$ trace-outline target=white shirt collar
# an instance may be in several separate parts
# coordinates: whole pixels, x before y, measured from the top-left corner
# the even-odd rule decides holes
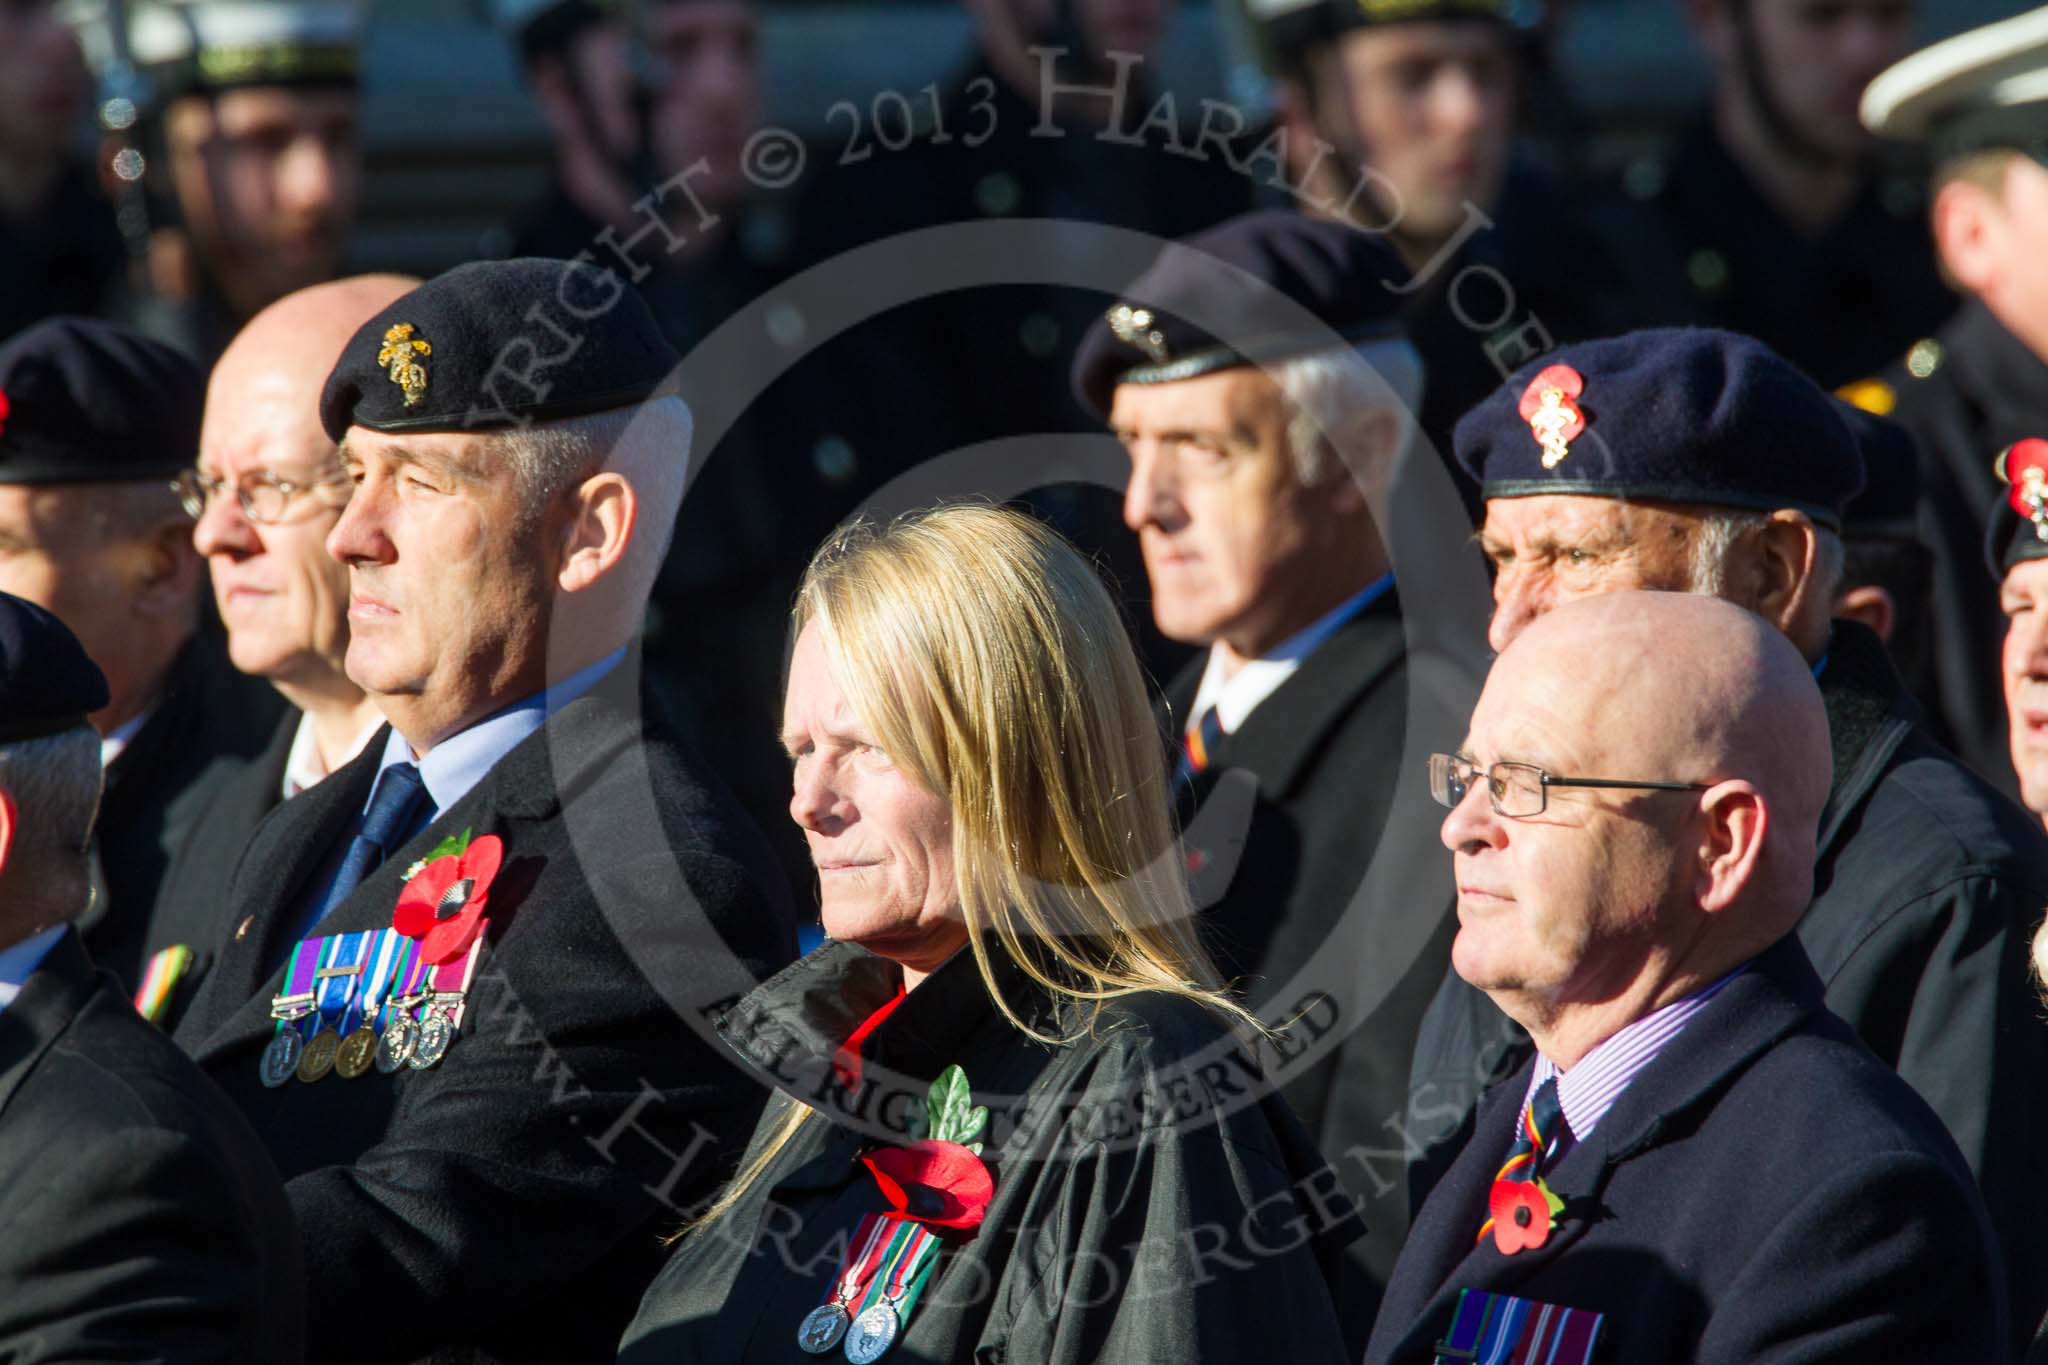
[[[1214,704],[1225,733],[1235,733],[1260,703],[1280,688],[1310,655],[1350,619],[1371,605],[1393,585],[1392,574],[1386,574],[1259,658],[1247,661],[1226,679],[1221,645],[1213,645],[1197,694],[1185,721],[1191,724]]]
[[[67,929],[68,925],[58,924],[0,951],[0,1011],[11,1004],[48,952]]]
[[[101,738],[103,769],[111,766],[139,732],[155,709],[153,705]]]
[[[282,799],[288,799],[317,784],[333,771],[321,764],[311,716],[302,712],[285,765],[281,790]],[[385,722],[381,716],[374,715],[368,725],[352,742],[335,767],[341,766],[361,753]]]

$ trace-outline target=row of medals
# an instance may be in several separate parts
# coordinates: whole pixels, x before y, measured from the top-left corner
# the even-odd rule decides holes
[[[391,1075],[406,1067],[423,1070],[437,1065],[448,1052],[456,1033],[454,1010],[464,1000],[461,993],[433,992],[391,1000],[397,1012],[381,1035],[366,1021],[344,1038],[336,1031],[320,1031],[308,1042],[295,1026],[278,1031],[260,1059],[260,1080],[271,1089],[282,1086],[294,1077],[305,1083],[315,1083],[332,1072],[346,1079],[357,1079],[372,1070]],[[311,1002],[292,1008],[281,1002],[273,1008],[273,1018],[293,1024],[315,1011]],[[423,1017],[416,1019],[411,1010],[423,1002],[428,1006]]]

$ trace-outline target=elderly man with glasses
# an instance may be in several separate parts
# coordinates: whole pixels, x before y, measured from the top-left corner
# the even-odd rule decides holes
[[[308,788],[356,755],[383,723],[382,714],[343,669],[349,639],[347,569],[326,552],[324,541],[348,499],[349,481],[318,417],[319,388],[354,328],[418,282],[408,277],[383,274],[318,285],[285,297],[253,318],[218,361],[209,382],[196,466],[182,471],[175,485],[193,521],[192,544],[206,560],[232,663],[243,673],[267,681],[290,705],[263,753],[216,792],[164,876],[149,928],[136,1004],[146,1016],[172,1029],[231,927],[220,922],[228,877],[255,827],[280,802]]]
[[[1565,603],[1518,634],[1493,666],[1459,754],[1436,755],[1429,770],[1458,889],[1454,970],[1530,1033],[1536,1053],[1483,1101],[1472,1136],[1420,1212],[1391,1280],[1365,1365],[1425,1365],[1439,1359],[1650,1362],[2009,1360],[2003,1282],[1984,1207],[1960,1153],[1935,1114],[1824,1005],[1822,983],[1796,933],[1813,893],[1816,848],[1832,777],[1830,719],[1801,654],[1764,619],[1722,600],[1673,592],[1618,592]]]
[[[1839,533],[1844,505],[1865,480],[1859,448],[1830,398],[1759,341],[1699,328],[1645,332],[1563,348],[1517,375],[1458,424],[1455,451],[1486,497],[1479,542],[1495,570],[1492,644],[1503,650],[1543,615],[1576,598],[1635,589],[1703,594],[1746,607],[1776,627],[1809,663],[1824,703],[1834,766],[1815,851],[1814,893],[1797,933],[1825,988],[1827,1004],[1941,1116],[1980,1183],[2011,1272],[2014,1305],[2030,1327],[2048,1296],[2048,1260],[2033,1227],[2045,1207],[2033,1148],[2048,1117],[2048,1030],[2027,971],[2027,945],[2048,901],[2048,839],[2037,822],[1933,741],[1877,636],[1857,622],[1830,618],[1845,555]],[[1447,1108],[1467,1102],[1508,1031],[1497,1010],[1451,975],[1431,1007],[1418,1046],[1414,1082]],[[1509,801],[1526,800],[1527,782],[1508,773]],[[1599,777],[1664,779],[1672,774],[1616,772]]]
[[[153,904],[169,861],[218,785],[262,747],[279,710],[274,693],[228,668],[217,631],[202,604],[204,566],[191,546],[190,525],[165,481],[190,462],[198,443],[205,375],[184,356],[130,329],[81,317],[58,317],[32,327],[0,345],[0,588],[42,606],[70,628],[108,683],[108,700],[88,718],[100,736],[105,775],[94,864],[100,892],[76,922],[90,955],[132,991],[137,984]]]

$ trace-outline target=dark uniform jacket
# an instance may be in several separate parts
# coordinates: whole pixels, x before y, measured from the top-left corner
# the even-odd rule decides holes
[[[1703,119],[1687,132],[1667,156],[1631,165],[1624,188],[1632,194],[1602,221],[1617,263],[1650,323],[1713,326],[1756,336],[1825,386],[1840,385],[1870,373],[1953,312],[1957,299],[1940,281],[1928,236],[1923,177],[1881,172],[1868,177],[1841,217],[1816,236],[1801,231],[1779,216]]]
[[[2033,817],[1983,783],[1917,727],[1917,711],[1874,635],[1856,623],[1837,621],[1820,682],[1834,749],[1834,779],[1819,834],[1813,901],[1797,935],[1826,989],[1826,1004],[1933,1107],[1978,1179],[2010,1274],[2015,1322],[2030,1326],[2048,1303],[2048,1263],[2032,1230],[2047,1208],[2033,1152],[2048,1123],[2048,1026],[2028,973],[2028,944],[2048,902],[2048,838]],[[1479,1084],[1527,1044],[1485,997],[1450,974],[1430,1010],[1416,1056],[1417,1098],[1445,1110],[1445,1136]]]
[[[2004,619],[1999,607],[2000,585],[1984,564],[1983,539],[1990,510],[2005,488],[1992,469],[1997,454],[2018,439],[2048,434],[2048,366],[1979,303],[1972,300],[1934,337],[1921,341],[1880,377],[1879,386],[1859,386],[1861,402],[1892,405],[1889,415],[1913,433],[1920,448],[1922,472],[1921,533],[1935,552],[1933,599],[1933,675],[1918,688],[1942,737],[1982,774],[2010,793],[2017,794],[2000,673]]]
[[[869,1037],[857,1089],[835,1082],[832,1054],[899,986],[898,968],[852,945],[828,943],[770,982],[719,1025],[732,1046],[814,1110],[756,1184],[717,1222],[688,1234],[651,1288],[618,1357],[630,1365],[804,1361],[797,1326],[822,1300],[859,1218],[889,1208],[859,1154],[904,1140],[903,1121],[944,1066],[962,1067],[976,1103],[992,1112],[982,1154],[995,1189],[978,1231],[948,1247],[888,1359],[1056,1365],[1138,1362],[1345,1360],[1330,1296],[1332,1247],[1356,1228],[1345,1199],[1283,1105],[1256,1081],[1262,1058],[1200,1005],[1149,992],[1112,1002],[1090,1033],[1055,1047],[1027,1038],[995,1008],[970,951],[963,951],[921,983]],[[1005,965],[997,971],[1006,999],[1039,1030],[1069,1030],[1080,1020]],[[776,1128],[787,1100],[776,1101],[762,1126]]]
[[[298,1233],[274,1166],[240,1114],[170,1041],[139,1018],[108,976],[95,970],[72,932],[55,943],[0,1017],[0,1359],[13,1365],[145,1359],[179,1365],[296,1365],[304,1351],[304,1285]]]
[[[1484,1097],[1475,1134],[1425,1205],[1397,1267],[1365,1365],[1428,1365],[1462,1287],[1605,1313],[1605,1361],[1749,1365],[1757,1361],[1995,1364],[2010,1358],[2002,1287],[1983,1207],[1957,1151],[1934,1115],[1823,1006],[1820,982],[1795,938],[1787,936],[1730,983],[1633,1079],[1589,1137],[1565,1149],[1543,1178],[1566,1206],[1543,1246],[1503,1256],[1490,1237],[1476,1244],[1495,1173],[1507,1155],[1534,1066],[1533,1058]]]
[[[1362,907],[1358,919],[1372,921],[1373,945],[1359,954],[1332,952],[1339,929],[1361,891],[1393,802],[1414,796],[1399,783],[1407,717],[1406,639],[1397,593],[1391,590],[1338,628],[1220,744],[1183,799],[1203,812],[1184,821],[1192,884],[1203,913],[1204,940],[1223,971],[1270,1020],[1297,1013],[1308,1036],[1343,1027],[1343,1045],[1304,1065],[1285,1058],[1280,1071],[1289,1103],[1363,1206],[1368,1232],[1347,1248],[1344,1292],[1339,1300],[1353,1357],[1361,1347],[1408,1222],[1403,1143],[1387,1123],[1405,1108],[1413,1043],[1425,1009],[1446,967],[1455,926],[1449,868],[1410,898]],[[1377,1005],[1361,1019],[1338,1018],[1334,975],[1372,978]],[[1186,728],[1201,676],[1200,660],[1167,689],[1174,735]],[[1387,951],[1397,939],[1410,945],[1404,954]]]
[[[406,868],[447,835],[468,829],[503,839],[504,864],[489,892],[488,933],[459,1038],[436,1068],[264,1088],[257,1063],[272,1034],[269,1004],[307,889],[367,798],[383,752],[383,731],[356,760],[271,814],[244,853],[228,890],[229,938],[176,1036],[245,1112],[277,1161],[306,1237],[312,1359],[366,1365],[423,1358],[556,1364],[605,1358],[661,1256],[657,1236],[725,1178],[758,1113],[761,1092],[698,1031],[696,1012],[738,996],[794,954],[792,913],[760,842],[662,724],[631,709],[638,661],[630,659],[497,762],[476,787],[393,855],[318,924],[319,935],[390,927]]]
[[[137,986],[158,891],[172,856],[188,836],[216,789],[265,747],[285,703],[268,684],[231,668],[218,630],[203,627],[176,657],[152,714],[107,770],[97,826],[98,857],[106,891],[105,908],[95,908],[84,926],[84,941],[95,962],[108,969],[131,994]]]
[[[255,830],[282,798],[284,772],[302,715],[291,707],[279,722],[268,746],[259,755],[214,787],[170,863],[159,890],[142,959],[145,966],[158,953],[182,944],[193,953],[187,968],[173,986],[155,1022],[172,1032],[203,981],[233,925],[226,920],[228,882]]]

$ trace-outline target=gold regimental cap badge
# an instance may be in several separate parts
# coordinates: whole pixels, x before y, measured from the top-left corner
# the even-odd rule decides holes
[[[1543,468],[1552,470],[1570,454],[1569,443],[1585,430],[1585,414],[1575,401],[1583,393],[1585,381],[1577,371],[1567,365],[1555,364],[1546,367],[1529,382],[1519,400],[1518,411],[1544,452],[1541,461]]]
[[[1995,474],[2008,484],[2007,501],[2014,511],[2030,522],[2037,540],[2048,543],[2048,439],[2027,438],[2016,442],[2000,453],[1994,464]]]
[[[414,335],[416,329],[412,323],[398,323],[386,330],[377,358],[378,365],[385,370],[391,381],[403,390],[405,407],[413,408],[423,401],[428,384],[428,373],[421,361],[432,354],[432,345],[425,340]]]
[[[1119,340],[1144,352],[1154,364],[1164,365],[1170,361],[1171,355],[1163,333],[1155,327],[1156,316],[1150,309],[1120,302],[1105,315],[1112,331]]]

